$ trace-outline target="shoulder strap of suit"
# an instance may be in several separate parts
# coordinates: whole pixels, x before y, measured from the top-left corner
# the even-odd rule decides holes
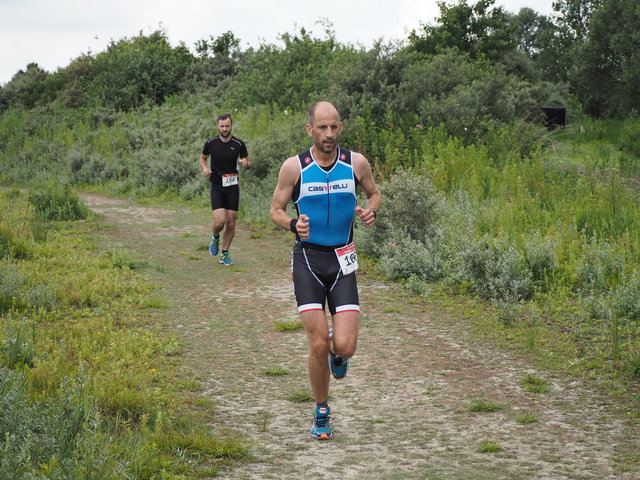
[[[311,154],[310,149],[307,149],[307,150],[299,154],[298,153],[298,158],[301,170],[308,166],[312,161],[313,163],[313,158]]]

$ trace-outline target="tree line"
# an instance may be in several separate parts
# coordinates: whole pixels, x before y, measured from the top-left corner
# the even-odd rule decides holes
[[[492,122],[512,121],[517,118],[535,119],[535,105],[567,105],[573,111],[599,118],[621,118],[635,115],[639,109],[640,41],[637,35],[640,19],[637,3],[624,0],[558,0],[553,3],[554,14],[545,17],[526,7],[514,15],[495,5],[495,0],[438,2],[440,13],[433,24],[422,24],[411,32],[406,40],[379,41],[369,48],[339,43],[329,23],[319,22],[325,33],[318,38],[304,28],[294,33],[280,34],[281,44],[263,44],[256,48],[240,49],[240,40],[230,31],[197,41],[192,51],[183,43],[173,48],[163,30],[111,41],[104,52],[83,54],[55,72],[48,72],[31,62],[0,89],[0,113],[17,106],[29,109],[46,106],[125,111],[149,104],[161,104],[172,96],[204,89],[235,103],[239,109],[258,104],[276,104],[283,108],[297,109],[320,97],[332,96],[353,119],[364,110],[380,121],[391,111],[415,125],[449,124],[450,134],[475,135],[486,130]]]

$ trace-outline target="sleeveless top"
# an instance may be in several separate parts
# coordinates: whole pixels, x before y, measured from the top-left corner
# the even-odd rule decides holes
[[[344,246],[352,241],[354,215],[355,217],[357,179],[354,173],[351,158],[351,151],[338,147],[336,160],[331,166],[324,168],[317,164],[310,150],[297,154],[301,171],[299,179],[294,189],[293,198],[299,216],[305,214],[309,217],[310,227],[310,237],[304,242],[325,246]]]

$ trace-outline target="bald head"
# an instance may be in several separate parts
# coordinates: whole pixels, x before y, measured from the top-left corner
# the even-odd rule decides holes
[[[327,101],[318,101],[311,106],[308,111],[308,124],[313,126],[316,118],[316,113],[331,114],[337,114],[339,121],[340,117],[340,113],[336,105],[331,102]]]

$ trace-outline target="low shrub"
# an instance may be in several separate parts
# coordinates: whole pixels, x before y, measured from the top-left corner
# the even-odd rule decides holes
[[[581,256],[576,271],[576,275],[575,286],[576,290],[585,295],[609,291],[613,285],[618,283],[624,269],[624,260],[617,247],[613,244],[607,241],[601,241],[595,240],[585,245],[585,250]]]
[[[44,184],[40,190],[30,193],[29,197],[29,201],[34,207],[37,215],[44,220],[78,220],[87,218],[89,211],[85,204],[75,192],[73,192],[68,184],[60,184],[52,180]]]
[[[56,297],[52,289],[46,285],[32,281],[18,269],[16,265],[6,262],[0,262],[0,313],[5,312],[12,308],[20,310],[34,309],[41,308],[50,309],[55,305]]]
[[[528,270],[524,256],[502,235],[495,238],[486,236],[476,241],[472,241],[467,249],[462,255],[463,260],[469,280],[477,294],[486,299],[500,299],[514,301],[531,299],[533,292],[532,273]]]

